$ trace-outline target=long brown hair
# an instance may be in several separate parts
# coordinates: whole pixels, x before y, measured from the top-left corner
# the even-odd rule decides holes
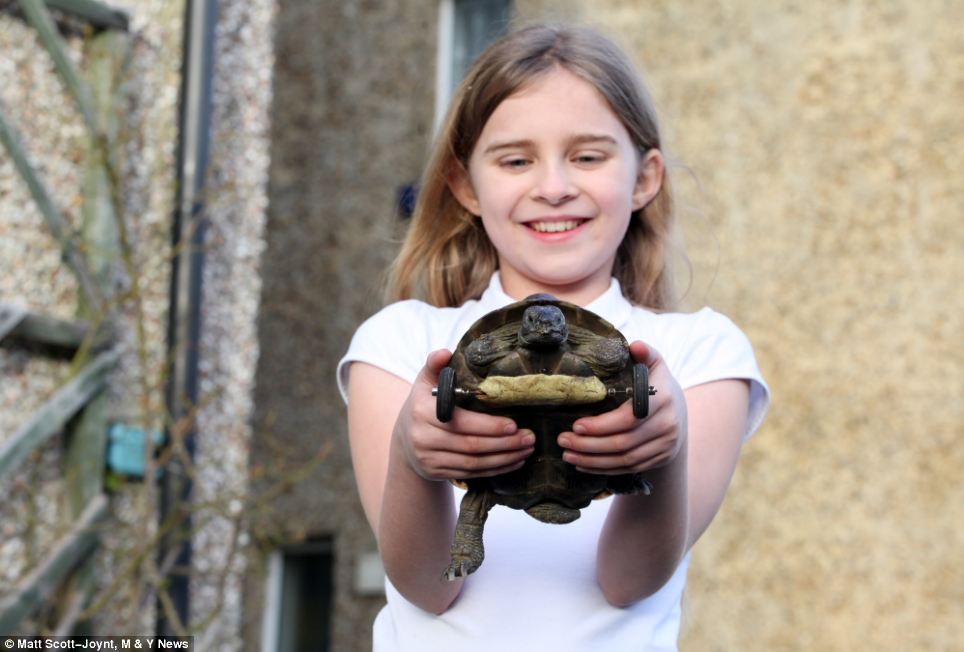
[[[449,189],[448,180],[460,167],[464,170],[485,124],[500,103],[558,65],[595,86],[627,130],[640,155],[661,145],[653,104],[630,60],[615,44],[597,32],[584,28],[533,26],[515,32],[493,43],[474,63],[457,90],[438,135],[422,179],[416,207],[404,243],[390,271],[388,300],[419,298],[437,306],[457,306],[482,294],[498,264],[497,253],[478,219],[461,206]],[[629,301],[658,310],[672,309],[676,301],[669,258],[673,233],[673,201],[668,175],[664,174],[661,190],[649,204],[633,214],[629,228],[617,252],[613,272]]]

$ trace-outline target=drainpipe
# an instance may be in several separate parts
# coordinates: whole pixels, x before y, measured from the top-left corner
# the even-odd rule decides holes
[[[179,116],[179,137],[177,157],[177,198],[172,235],[173,251],[168,330],[168,352],[171,367],[168,379],[166,402],[172,423],[185,422],[199,398],[199,367],[202,283],[206,226],[204,187],[209,158],[212,83],[217,0],[186,0]],[[189,469],[177,455],[173,455],[164,470],[160,483],[160,523],[182,514],[180,525],[161,541],[158,557],[161,564],[167,564],[173,557],[174,565],[165,573],[166,589],[181,624],[190,623],[190,576],[192,557],[190,506],[192,483]],[[184,449],[192,468],[195,454],[196,425],[192,422],[183,434]],[[158,603],[157,635],[176,635],[175,627]],[[170,428],[166,434],[169,443],[172,435]]]

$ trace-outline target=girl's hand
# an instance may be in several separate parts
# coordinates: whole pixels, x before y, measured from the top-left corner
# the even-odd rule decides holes
[[[682,448],[686,434],[687,411],[685,398],[678,384],[669,372],[665,363],[657,351],[637,340],[631,344],[630,351],[634,360],[646,364],[649,369],[650,384],[657,388],[657,393],[650,397],[650,413],[646,419],[637,419],[632,412],[631,401],[627,401],[613,411],[590,417],[581,418],[575,421],[572,432],[560,433],[558,443],[564,450],[563,459],[584,472],[602,474],[620,474],[641,472],[662,466],[673,460]]]
[[[439,350],[431,353],[415,381],[395,423],[393,438],[400,448],[408,465],[421,477],[431,480],[466,479],[495,475],[518,469],[534,449],[535,436],[530,430],[519,430],[511,419],[479,413],[456,407],[450,422],[442,423],[436,419],[436,401],[431,392],[438,383],[438,375],[452,355],[448,350]]]

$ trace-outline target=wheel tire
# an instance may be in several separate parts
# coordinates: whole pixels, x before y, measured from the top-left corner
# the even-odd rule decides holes
[[[436,401],[436,415],[438,420],[443,423],[451,420],[454,408],[455,388],[455,373],[453,368],[449,367],[444,367],[439,374]]]
[[[633,412],[636,417],[641,419],[647,417],[649,412],[649,384],[648,367],[642,363],[636,363],[633,368],[633,386],[632,401]]]

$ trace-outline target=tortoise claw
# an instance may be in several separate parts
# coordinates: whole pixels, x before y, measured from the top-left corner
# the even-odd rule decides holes
[[[443,575],[443,579],[449,581],[453,581],[458,577],[465,577],[477,570],[481,564],[481,560],[467,559],[453,559]]]
[[[457,577],[464,577],[476,571],[481,565],[484,559],[483,528],[488,512],[494,504],[493,496],[490,492],[468,489],[462,500],[451,549],[451,562],[442,575],[450,582]]]

